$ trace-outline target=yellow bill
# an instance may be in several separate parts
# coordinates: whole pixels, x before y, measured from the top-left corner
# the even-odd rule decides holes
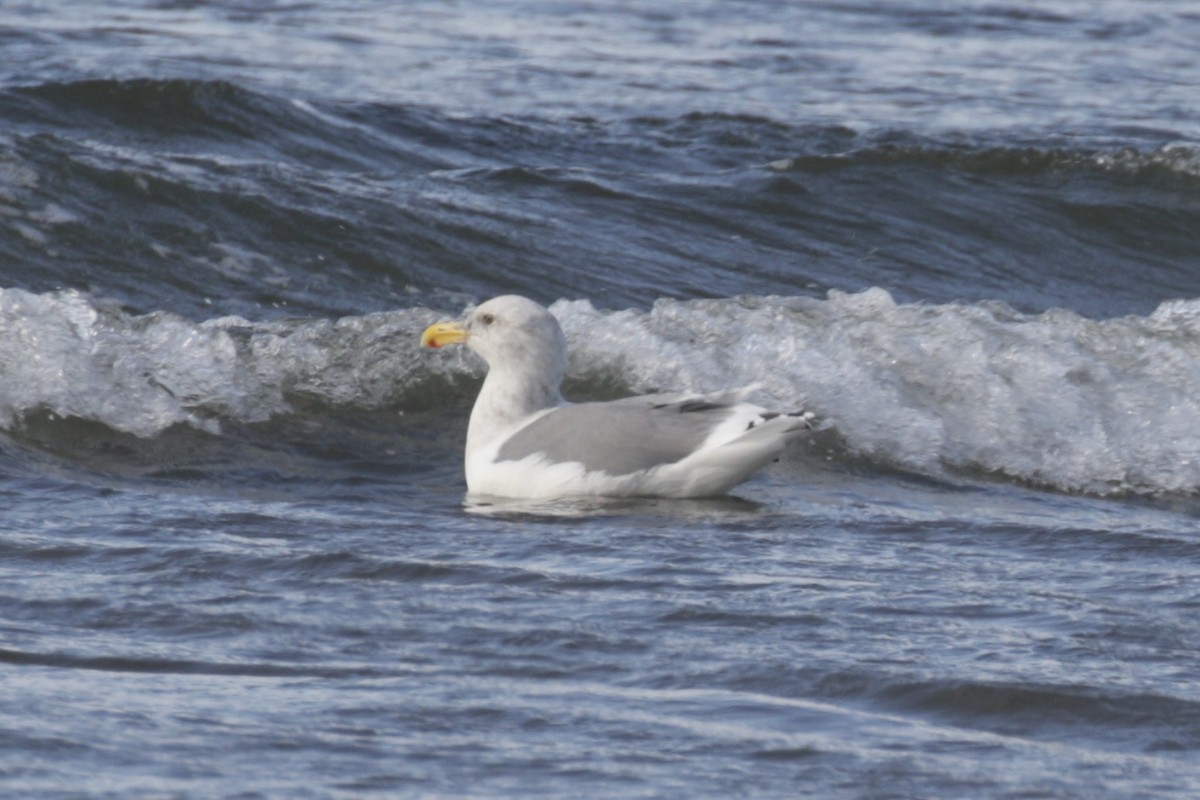
[[[458,322],[451,321],[436,323],[425,329],[421,336],[421,346],[437,349],[447,345],[462,344],[467,340],[467,330]]]

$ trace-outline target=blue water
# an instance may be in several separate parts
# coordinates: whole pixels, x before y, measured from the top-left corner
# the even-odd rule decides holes
[[[1200,789],[1200,168],[1199,13],[1187,2],[924,3],[506,3],[64,2],[0,7],[0,790],[1,797],[445,797],[1194,798]],[[420,352],[422,327],[508,291],[546,302],[562,323],[573,353],[565,392],[575,400],[753,385],[764,404],[813,409],[826,426],[725,499],[518,503],[465,497],[461,446],[483,365],[465,352]]]

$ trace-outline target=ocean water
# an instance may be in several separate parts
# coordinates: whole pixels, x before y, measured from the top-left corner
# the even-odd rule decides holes
[[[1189,799],[1200,795],[1200,49],[1200,13],[1189,0],[804,2],[322,2],[16,2],[0,5],[0,793],[13,798],[686,797]],[[467,497],[460,467],[466,420],[483,368],[469,353],[419,351],[418,332],[491,296],[515,291],[550,305],[573,347],[566,394],[586,400],[657,390],[714,390],[754,384],[761,403],[813,410],[825,427],[725,499],[517,502]]]

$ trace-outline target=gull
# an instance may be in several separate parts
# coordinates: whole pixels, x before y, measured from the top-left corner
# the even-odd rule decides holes
[[[470,416],[463,461],[469,494],[537,499],[598,496],[696,498],[722,495],[777,457],[788,443],[813,430],[815,417],[807,412],[778,413],[744,401],[748,389],[706,394],[650,394],[611,401],[568,403],[559,391],[567,366],[567,341],[557,320],[545,307],[525,297],[506,295],[482,303],[460,320],[432,324],[421,335],[421,344],[429,349],[461,344],[480,355],[489,368]]]

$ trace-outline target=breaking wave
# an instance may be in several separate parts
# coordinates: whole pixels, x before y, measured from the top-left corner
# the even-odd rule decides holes
[[[784,406],[802,405],[825,418],[848,454],[877,464],[926,474],[981,473],[1069,492],[1158,494],[1196,492],[1200,481],[1200,300],[1167,301],[1151,314],[1094,321],[1064,309],[1025,315],[1002,303],[899,304],[882,288],[854,294],[831,292],[826,299],[752,296],[696,301],[659,300],[650,310],[599,311],[586,300],[560,301],[553,305],[573,347],[568,390],[577,397],[662,390],[710,390],[755,384],[763,402]],[[87,419],[144,438],[181,424],[218,434],[222,420],[255,423],[317,404],[328,409],[397,407],[408,410],[469,407],[483,365],[467,353],[420,353],[416,339],[425,324],[459,310],[408,309],[342,318],[253,322],[234,316],[196,322],[165,312],[136,316],[71,291],[42,294],[0,289],[0,424],[12,431],[30,414]]]

